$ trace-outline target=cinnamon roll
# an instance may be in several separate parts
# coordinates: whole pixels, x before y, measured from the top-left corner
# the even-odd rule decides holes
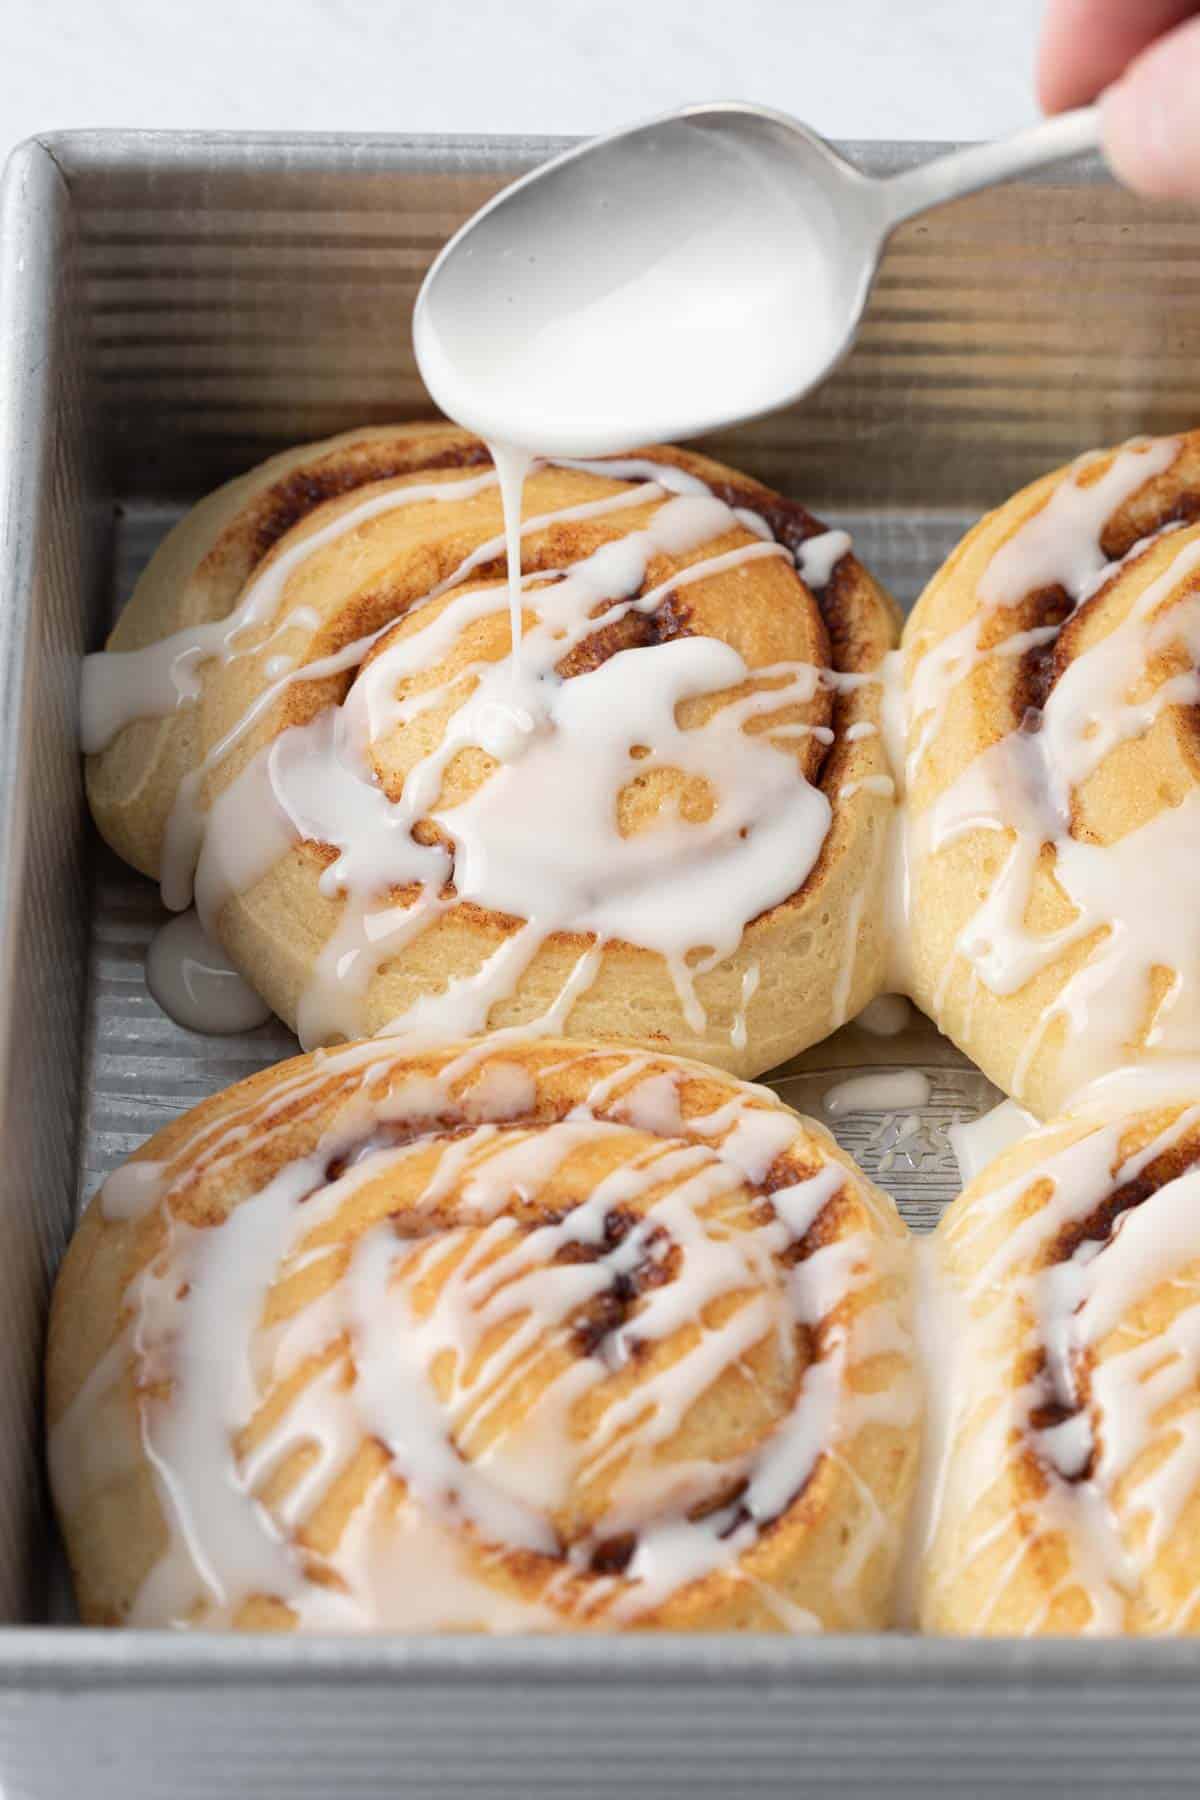
[[[496,1038],[417,1052],[376,1040],[286,1062],[209,1100],[162,1131],[100,1190],[67,1254],[54,1298],[47,1363],[51,1479],[85,1620],[97,1623],[312,1630],[856,1629],[884,1622],[918,1450],[919,1406],[911,1349],[909,1239],[895,1210],[818,1126],[712,1068],[624,1048]]]
[[[920,1585],[921,1625],[930,1632],[1009,1635],[1194,1633],[1200,1630],[1200,1091],[1195,1066],[1178,1087],[1119,1089],[1106,1099],[1101,1082],[1085,1106],[1041,1128],[1001,1154],[945,1213],[931,1244],[932,1371],[943,1380],[939,1405],[941,1457],[933,1457],[928,1486],[933,1499]]]
[[[1045,1118],[1085,1083],[1122,1063],[1200,1052],[1200,711],[1200,433],[1094,454],[1033,484],[975,527],[931,582],[906,627],[908,984],[920,1006],[1002,1089]]]
[[[527,481],[522,534],[521,642],[513,655],[499,489],[485,446],[452,426],[423,425],[359,432],[280,456],[204,501],[163,543],[102,654],[87,660],[83,711],[90,803],[103,835],[134,866],[160,879],[169,906],[196,900],[206,927],[307,1047],[413,1025],[456,1036],[516,1025],[683,1048],[742,1073],[759,1072],[818,1039],[873,998],[883,976],[882,877],[892,786],[880,733],[879,665],[895,637],[894,607],[853,556],[847,539],[764,487],[702,457],[665,448],[590,464],[539,463]]]

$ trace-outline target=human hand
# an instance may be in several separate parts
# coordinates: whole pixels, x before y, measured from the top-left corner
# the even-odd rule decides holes
[[[1200,0],[1047,0],[1038,59],[1038,96],[1049,113],[1084,104],[1101,95],[1104,147],[1113,171],[1131,188],[1153,197],[1200,198]]]

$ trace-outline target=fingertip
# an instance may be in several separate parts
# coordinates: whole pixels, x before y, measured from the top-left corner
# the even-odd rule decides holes
[[[1044,110],[1051,113],[1090,102],[1127,69],[1133,60],[1164,33],[1170,33],[1193,15],[1197,0],[1047,0],[1039,41],[1035,73],[1036,92]]]
[[[1193,98],[1200,89],[1200,20],[1196,20],[1160,40],[1135,61],[1125,76],[1106,91],[1101,100],[1102,136],[1106,155],[1115,174],[1129,187],[1150,198],[1200,199],[1200,112]]]
[[[1035,71],[1035,88],[1038,102],[1044,112],[1052,114],[1066,109],[1089,97],[1081,92],[1081,59],[1079,53],[1078,0],[1050,0],[1044,17],[1036,54]]]
[[[1063,84],[1061,74],[1055,65],[1048,65],[1043,54],[1039,53],[1035,71],[1035,92],[1038,105],[1043,113],[1052,115],[1067,109],[1071,103]]]

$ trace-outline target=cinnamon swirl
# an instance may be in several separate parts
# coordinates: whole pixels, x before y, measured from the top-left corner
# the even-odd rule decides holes
[[[284,1063],[209,1100],[159,1134],[100,1191],[68,1252],[54,1299],[47,1370],[51,1475],[84,1618],[90,1622],[306,1630],[858,1629],[884,1623],[918,1449],[919,1410],[910,1337],[909,1239],[892,1205],[817,1126],[713,1069],[629,1049],[495,1039],[410,1053],[378,1040]]]
[[[1178,1088],[1097,1090],[1085,1105],[1004,1151],[950,1208],[935,1233],[932,1305],[942,1310],[948,1381],[943,1462],[931,1487],[936,1498],[921,1579],[921,1622],[928,1631],[970,1634],[1155,1634],[1200,1632],[1200,1108],[1195,1067]]]
[[[1200,1052],[1200,711],[1200,433],[1095,454],[1034,484],[975,526],[930,584],[906,627],[903,653],[907,718],[908,986],[919,1004],[997,1084],[1044,1118],[1081,1085],[1128,1061]]]
[[[168,905],[185,906],[193,888],[206,928],[307,1046],[412,1026],[457,1035],[519,1025],[682,1048],[745,1074],[765,1069],[823,1036],[878,992],[883,975],[882,880],[892,785],[880,736],[879,666],[895,635],[894,609],[838,534],[762,486],[696,455],[665,449],[591,464],[539,463],[525,485],[521,643],[513,655],[497,479],[483,444],[451,426],[423,425],[354,433],[277,458],[203,502],[165,541],[83,686],[90,803],[104,836],[136,867],[161,879]]]

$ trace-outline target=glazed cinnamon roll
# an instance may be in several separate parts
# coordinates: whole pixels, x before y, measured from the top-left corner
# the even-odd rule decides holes
[[[1200,1107],[1195,1066],[1179,1093],[1167,1082],[1104,1096],[1101,1082],[1085,1107],[1041,1128],[999,1156],[947,1211],[931,1244],[931,1370],[941,1377],[939,1456],[931,1451],[928,1489],[934,1500],[921,1578],[921,1624],[932,1632],[1005,1635],[1196,1633],[1200,1626]]]
[[[906,627],[908,980],[914,998],[995,1082],[1042,1117],[1056,1111],[1080,1085],[1127,1061],[1200,1051],[1200,732],[1200,522],[1200,433],[1092,455],[1033,484],[974,528],[928,587]]]
[[[894,609],[837,533],[759,484],[698,456],[663,448],[594,464],[537,464],[525,488],[519,645],[514,653],[499,489],[485,446],[452,426],[422,425],[355,433],[279,457],[206,500],[168,537],[83,685],[89,797],[102,832],[125,859],[160,880],[169,906],[196,901],[209,931],[307,1046],[412,1026],[457,1035],[517,1024],[682,1048],[746,1074],[768,1067],[824,1035],[878,992],[884,965],[881,886],[892,785],[880,736],[879,666],[895,635]]]
[[[910,1336],[909,1239],[895,1210],[827,1136],[769,1095],[700,1065],[620,1048],[494,1039],[407,1054],[379,1040],[297,1059],[241,1083],[166,1128],[101,1189],[68,1252],[54,1299],[47,1370],[51,1479],[85,1620],[101,1623],[310,1630],[856,1629],[885,1622],[921,1429]]]

